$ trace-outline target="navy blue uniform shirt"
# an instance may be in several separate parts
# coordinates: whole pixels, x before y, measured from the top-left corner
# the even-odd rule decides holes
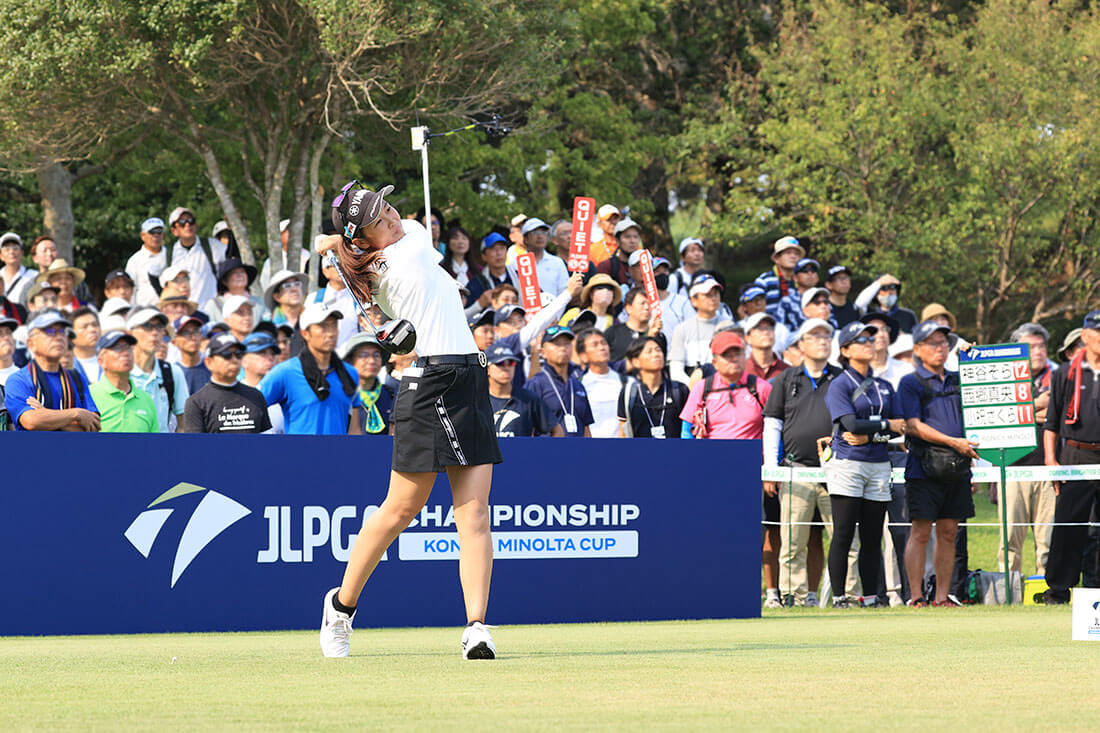
[[[899,383],[899,395],[902,417],[906,419],[916,418],[947,436],[964,437],[959,377],[958,372],[946,371],[942,379],[917,361],[916,372],[905,375]],[[905,473],[906,479],[927,479],[920,465],[920,451],[924,443],[918,439],[910,439],[915,444],[908,454]],[[932,398],[927,405],[922,405],[924,389],[917,375],[926,381],[932,389]]]
[[[584,427],[591,425],[594,420],[585,389],[579,380],[571,376],[566,384],[552,367],[544,363],[542,369],[525,383],[525,389],[539,397],[552,419],[552,425],[561,424],[567,437],[584,437]],[[573,414],[576,422],[576,430],[570,431],[563,421],[567,412]]]

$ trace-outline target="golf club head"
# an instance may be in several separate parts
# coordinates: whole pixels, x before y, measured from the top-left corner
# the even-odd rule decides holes
[[[376,330],[376,335],[382,348],[395,355],[404,355],[410,353],[415,348],[416,340],[416,333],[414,327],[409,321],[402,319],[394,319],[383,324]]]

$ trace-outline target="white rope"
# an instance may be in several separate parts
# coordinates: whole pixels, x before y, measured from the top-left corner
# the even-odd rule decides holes
[[[1059,526],[1069,527],[1074,526],[1100,526],[1100,522],[1059,523],[1051,522],[1044,523],[1008,522],[1009,527],[1022,526],[1026,527]],[[779,522],[763,520],[760,524],[770,526],[812,526],[827,527],[825,522]],[[959,527],[1002,527],[1000,522],[990,523],[966,522],[959,521]],[[885,524],[891,527],[912,527],[910,522],[894,522]]]
[[[1005,468],[1007,481],[1100,481],[1100,464],[1052,467],[1044,466],[1013,466]],[[794,482],[825,483],[825,469],[814,467],[761,466],[761,480],[783,483]],[[1000,468],[993,466],[981,466],[972,469],[972,482],[977,483],[1000,483]],[[904,468],[893,468],[891,479],[893,483],[905,483]]]

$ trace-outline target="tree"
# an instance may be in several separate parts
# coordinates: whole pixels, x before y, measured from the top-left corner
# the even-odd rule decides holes
[[[321,214],[321,162],[333,138],[345,138],[365,120],[361,130],[374,130],[373,120],[395,125],[414,115],[461,117],[537,83],[556,47],[556,14],[547,0],[519,4],[508,0],[437,0],[336,2],[332,0],[171,0],[153,5],[131,0],[92,3],[78,0],[57,7],[25,8],[14,2],[0,37],[13,46],[37,48],[0,77],[0,99],[22,92],[28,112],[20,123],[60,157],[78,158],[121,130],[145,126],[165,130],[199,157],[247,261],[253,262],[253,236],[241,212],[239,197],[246,190],[261,204],[269,249],[279,247],[278,224],[289,204],[292,224],[289,262],[296,263],[310,201],[315,218]],[[101,122],[78,135],[58,120],[83,118]],[[58,89],[57,78],[74,76],[73,89]]]

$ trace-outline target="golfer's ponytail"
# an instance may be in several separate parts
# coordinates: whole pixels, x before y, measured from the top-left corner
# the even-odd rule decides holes
[[[355,296],[363,302],[373,302],[373,292],[378,284],[381,272],[386,268],[385,258],[382,251],[358,247],[346,238],[342,236],[335,249],[342,269]],[[361,239],[360,244],[365,244]]]

